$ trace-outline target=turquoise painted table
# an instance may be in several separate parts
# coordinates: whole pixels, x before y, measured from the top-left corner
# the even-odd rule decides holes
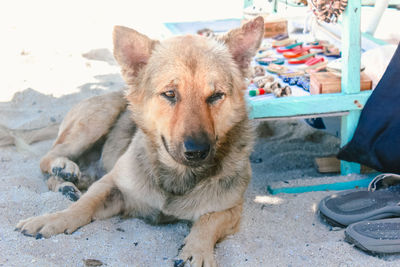
[[[341,146],[344,146],[352,137],[358,122],[359,117],[362,109],[370,95],[372,91],[366,91],[360,92],[360,69],[361,47],[361,31],[360,26],[361,0],[350,0],[343,15],[342,28],[342,52],[343,64],[341,86],[342,84],[342,92],[335,94],[327,94],[296,97],[276,98],[261,100],[248,100],[251,119],[275,119],[293,117],[298,117],[302,118],[311,117],[320,117],[337,115],[341,116]],[[341,161],[341,174],[360,173],[360,165],[353,163]]]

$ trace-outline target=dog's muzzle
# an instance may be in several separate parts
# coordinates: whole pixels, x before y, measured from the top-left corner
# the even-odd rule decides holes
[[[168,153],[178,162],[185,165],[193,167],[197,167],[207,163],[213,158],[212,156],[214,153],[213,144],[205,133],[200,134],[183,137],[183,142],[176,144],[170,147],[163,135],[161,138],[164,146]]]
[[[184,139],[184,149],[183,154],[186,160],[190,162],[197,162],[202,161],[206,159],[210,153],[211,144],[204,138],[194,139],[196,138],[189,137]]]

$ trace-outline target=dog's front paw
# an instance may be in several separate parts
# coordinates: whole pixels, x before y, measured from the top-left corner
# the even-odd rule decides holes
[[[41,216],[33,217],[21,221],[16,225],[16,230],[27,236],[35,237],[37,239],[43,238],[48,238],[51,236],[62,233],[70,234],[74,232],[76,229],[85,224],[83,221],[88,221],[81,218],[76,218],[75,216],[71,216],[67,211],[57,212],[58,213],[46,214]]]
[[[175,261],[175,266],[186,266],[185,263],[189,263],[193,267],[215,267],[217,266],[212,248],[205,247],[201,246],[201,242],[200,239],[198,244],[192,244],[188,243],[183,247],[181,252],[179,255],[179,260]]]
[[[66,181],[72,182],[73,183],[77,182],[81,175],[78,165],[70,160],[64,157],[59,157],[54,160],[51,165],[51,173],[52,175],[60,177]]]
[[[77,189],[75,185],[69,182],[65,182],[58,187],[58,191],[60,192],[70,200],[72,201],[76,201],[80,198],[81,194],[81,192]]]

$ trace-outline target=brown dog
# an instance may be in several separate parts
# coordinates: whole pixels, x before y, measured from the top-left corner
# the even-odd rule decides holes
[[[264,26],[263,19],[259,17],[217,39],[191,35],[172,38],[161,42],[153,40],[131,29],[119,26],[114,28],[114,56],[121,66],[123,76],[128,86],[126,96],[121,92],[95,97],[81,102],[69,112],[60,127],[59,134],[52,148],[41,161],[40,167],[49,177],[48,184],[51,189],[79,193],[77,188],[85,188],[94,182],[81,198],[65,210],[55,213],[29,218],[18,223],[17,229],[26,235],[42,238],[61,233],[70,234],[80,227],[96,219],[101,219],[120,214],[143,218],[152,223],[162,223],[181,219],[195,222],[179,256],[184,262],[190,261],[193,266],[216,266],[213,251],[216,242],[237,231],[242,211],[243,196],[251,177],[249,158],[253,142],[253,130],[249,123],[244,97],[245,79],[250,63],[262,40]],[[94,181],[105,173],[101,179]]]

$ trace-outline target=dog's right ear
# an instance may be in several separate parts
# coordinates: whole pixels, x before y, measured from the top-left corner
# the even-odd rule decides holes
[[[263,17],[259,16],[243,25],[239,28],[231,30],[226,34],[220,37],[223,42],[227,45],[231,53],[233,58],[242,72],[243,76],[247,76],[249,68],[251,64],[252,59],[255,55],[258,49],[261,44],[264,33],[264,21]]]
[[[113,32],[114,56],[117,61],[122,68],[123,72],[136,77],[138,73],[147,62],[151,55],[153,49],[155,45],[159,41],[155,41],[140,33],[132,29],[122,26],[115,26]]]

